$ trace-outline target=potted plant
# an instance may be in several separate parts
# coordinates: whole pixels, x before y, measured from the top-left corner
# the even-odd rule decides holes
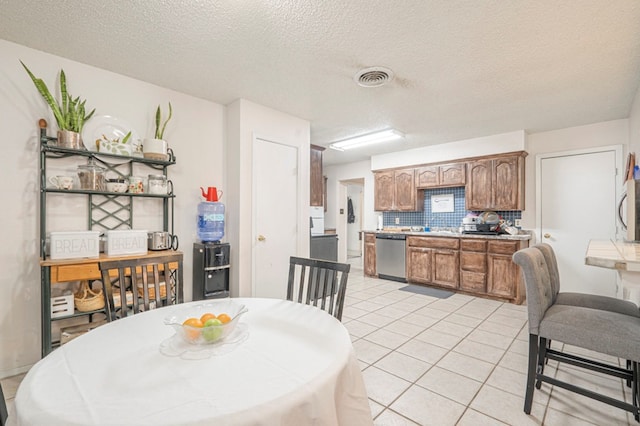
[[[81,101],[79,97],[74,98],[67,92],[66,78],[63,68],[60,72],[60,87],[61,103],[57,102],[42,79],[36,77],[22,61],[20,61],[39,92],[48,104],[52,111],[58,126],[58,146],[75,149],[84,149],[81,137],[81,132],[85,122],[93,116],[95,108],[87,115],[85,106],[86,100]]]
[[[128,143],[131,137],[132,133],[130,130],[122,139],[118,138],[110,138],[103,134],[100,138],[95,141],[98,152],[102,152],[119,155],[126,156],[132,156],[132,145]]]
[[[155,118],[155,137],[152,139],[148,138],[143,140],[143,152],[144,158],[166,161],[168,158],[168,145],[164,138],[164,134],[167,124],[172,117],[172,106],[170,102],[168,104],[169,108],[168,115],[163,124],[162,119],[162,114],[160,106],[157,107]]]

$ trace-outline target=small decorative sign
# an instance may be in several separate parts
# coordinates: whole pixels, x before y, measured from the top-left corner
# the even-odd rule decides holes
[[[431,195],[431,209],[432,213],[454,212],[454,194],[443,194],[439,195]]]
[[[107,243],[105,249],[105,254],[108,256],[112,256],[132,254],[147,254],[148,244],[148,234],[146,230],[110,230],[105,232],[107,240]]]

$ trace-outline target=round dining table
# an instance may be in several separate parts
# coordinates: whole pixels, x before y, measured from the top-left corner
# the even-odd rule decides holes
[[[192,302],[155,309],[108,323],[64,344],[34,365],[21,383],[15,398],[15,408],[9,424],[26,425],[358,425],[372,425],[372,419],[362,375],[347,330],[336,318],[315,307],[279,299],[233,298]],[[164,320],[179,312],[205,304],[215,306],[229,301],[244,304],[248,311],[239,317],[236,329],[224,341],[207,347],[187,345]]]

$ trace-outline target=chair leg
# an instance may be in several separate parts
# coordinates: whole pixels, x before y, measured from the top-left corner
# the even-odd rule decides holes
[[[527,378],[527,382],[525,396],[524,412],[530,415],[533,399],[534,388],[538,363],[539,345],[538,336],[530,333],[529,338],[529,354]]]
[[[543,375],[545,366],[549,362],[546,356],[547,350],[550,346],[552,340],[548,340],[545,338],[540,338],[539,340],[538,357],[537,361],[538,367],[537,373],[538,372]],[[535,385],[537,390],[541,388],[542,381],[538,379]]]
[[[640,422],[639,399],[640,401],[640,385],[638,382],[639,378],[639,363],[635,361],[634,362],[628,361],[632,365],[632,369],[633,373],[632,372],[633,380],[632,378],[633,405],[636,409],[636,412],[634,413],[634,417],[636,421]]]
[[[626,360],[626,368],[629,370],[631,370],[632,365],[631,364],[631,360]],[[631,380],[627,379],[626,382],[627,387],[631,388],[632,386]]]

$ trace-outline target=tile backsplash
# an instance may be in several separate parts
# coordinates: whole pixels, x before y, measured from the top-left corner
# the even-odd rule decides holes
[[[424,226],[428,224],[430,228],[437,227],[460,227],[462,220],[468,213],[474,213],[478,214],[482,211],[469,211],[465,209],[465,187],[456,187],[454,188],[441,188],[424,190],[424,207],[423,211],[417,212],[383,212],[383,226]],[[432,196],[441,196],[447,194],[453,194],[454,208],[454,212],[432,212]],[[521,211],[496,211],[502,218],[509,221],[513,224],[515,219],[521,219]],[[399,220],[399,225],[394,221],[397,217]]]

